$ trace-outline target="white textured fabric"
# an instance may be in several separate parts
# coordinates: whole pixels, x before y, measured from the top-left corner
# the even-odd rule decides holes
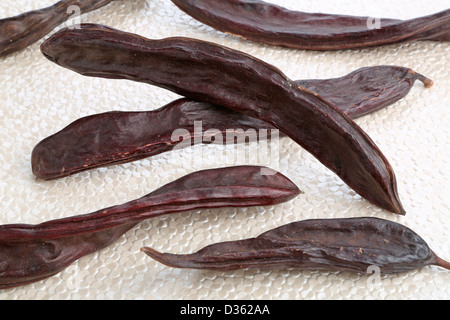
[[[0,299],[327,299],[450,299],[450,272],[436,267],[429,267],[403,275],[377,277],[345,273],[287,270],[247,270],[224,272],[172,269],[153,261],[139,250],[145,245],[164,252],[190,253],[212,243],[251,237],[281,225],[305,219],[370,216],[393,220],[409,226],[424,238],[436,253],[445,259],[450,260],[450,206],[450,127],[448,91],[450,84],[450,45],[442,43],[419,42],[369,49],[332,52],[309,52],[268,46],[249,42],[215,31],[183,13],[167,0],[118,1],[81,17],[83,22],[99,23],[152,38],[186,36],[211,41],[247,52],[277,66],[294,79],[323,78],[342,76],[361,67],[385,64],[407,66],[434,80],[436,84],[428,90],[418,82],[408,96],[391,107],[357,121],[379,146],[392,164],[397,175],[400,195],[408,214],[403,217],[384,212],[363,200],[289,138],[281,139],[279,161],[276,168],[293,180],[305,193],[288,203],[261,208],[200,210],[152,219],[140,224],[107,248],[81,259],[62,272],[46,280],[18,288],[0,291]],[[38,142],[80,117],[112,110],[134,111],[157,109],[178,97],[174,94],[151,86],[126,81],[86,78],[51,63],[38,51],[42,40],[23,51],[0,60],[1,79],[0,92],[0,223],[34,223],[91,212],[138,198],[179,177],[198,170],[220,166],[218,147],[201,146],[165,154],[129,164],[95,170],[52,182],[39,181],[32,176],[30,165],[31,151]],[[440,11],[449,7],[449,0],[410,1],[336,0],[270,0],[275,3],[297,10],[407,19]],[[52,0],[17,0],[0,2],[0,19],[52,4]],[[258,164],[258,144],[242,149],[232,164]],[[194,152],[202,153],[203,161],[192,161]]]

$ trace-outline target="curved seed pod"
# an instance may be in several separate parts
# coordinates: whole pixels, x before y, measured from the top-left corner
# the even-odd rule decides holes
[[[141,250],[154,259],[170,267],[221,270],[225,271],[246,268],[291,268],[366,273],[371,266],[378,266],[382,274],[390,274],[401,273],[421,268],[430,265],[436,265],[450,270],[450,264],[436,256],[421,237],[408,228],[397,223],[375,218],[352,218],[346,219],[310,220],[288,224],[265,233],[258,237],[244,240],[219,243],[208,246],[194,254],[182,255],[161,253],[147,247]]]
[[[262,175],[261,170],[271,170],[267,168],[254,166],[242,166],[200,171],[186,176],[164,186],[140,199],[85,215],[51,221],[36,225],[0,225],[0,288],[14,287],[47,278],[59,272],[81,257],[96,251],[109,245],[138,223],[146,219],[168,214],[204,208],[262,206],[281,203],[292,199],[300,193],[299,189],[286,177],[276,171],[271,175]]]
[[[406,20],[380,19],[380,25],[375,28],[370,25],[372,18],[340,15],[309,13],[294,11],[258,0],[172,0],[180,9],[197,20],[220,31],[239,36],[252,41],[275,45],[308,50],[334,50],[371,47],[417,40],[450,41],[450,9],[429,16]]]
[[[186,99],[180,99],[158,110],[145,112],[111,112],[94,115],[82,118],[74,122],[56,134],[45,139],[35,146],[32,153],[32,170],[35,176],[41,179],[47,180],[60,178],[91,169],[116,164],[126,163],[170,151],[174,149],[190,146],[199,141],[223,142],[227,131],[233,129],[241,129],[245,131],[252,129],[274,129],[270,125],[264,122],[218,106]],[[249,138],[257,139],[257,134],[254,130],[254,136]],[[201,121],[199,131],[197,121]]]
[[[186,99],[179,99],[158,110],[146,112],[112,112],[94,115],[79,119],[55,134],[37,144],[32,153],[32,171],[36,177],[46,180],[56,179],[95,168],[130,162],[172,150],[181,146],[192,146],[197,140],[223,144],[228,131],[232,129],[237,137],[240,131],[243,135],[239,141],[264,139],[264,134],[259,134],[262,128],[272,135],[273,126],[263,121],[225,108],[202,102],[198,102]],[[365,67],[341,78],[322,80],[300,80],[296,82],[309,90],[318,93],[341,109],[344,113],[353,118],[371,113],[390,105],[404,97],[410,90],[417,79],[423,81],[426,86],[432,86],[432,81],[408,68],[393,66]],[[201,131],[196,130],[196,121],[201,122]],[[176,134],[180,130],[184,133],[183,138]]]
[[[80,10],[80,14],[86,13],[95,10],[108,4],[114,0],[64,0],[58,2],[51,6],[41,9],[27,12],[14,17],[6,18],[0,20],[0,57],[5,56],[23,49],[41,39],[59,25],[71,18],[73,12],[67,10],[72,6],[77,6]]]
[[[417,80],[423,82],[426,88],[432,87],[434,83],[432,80],[408,68],[397,66],[389,66],[378,66],[361,68],[343,77],[323,80],[300,80],[295,82],[300,85],[311,91],[320,95],[340,109],[346,115],[354,119],[373,113],[391,105],[405,97],[410,91],[412,87]]]
[[[46,57],[59,65],[84,75],[115,79],[128,79],[155,85],[172,91],[193,100],[216,104],[259,119],[271,124],[294,140],[336,174],[360,195],[380,207],[398,214],[405,213],[398,196],[395,175],[392,168],[382,153],[365,132],[333,105],[318,95],[296,84],[275,67],[244,53],[212,43],[186,38],[174,38],[158,40],[150,40],[142,37],[103,26],[87,24],[76,30],[65,29],[55,34],[44,42],[41,49]]]

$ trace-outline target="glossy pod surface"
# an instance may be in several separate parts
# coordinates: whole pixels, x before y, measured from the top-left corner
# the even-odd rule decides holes
[[[408,20],[380,19],[380,26],[371,27],[372,18],[318,13],[309,13],[290,10],[282,7],[258,0],[172,0],[180,9],[199,21],[220,31],[239,36],[252,41],[281,46],[310,50],[334,50],[371,47],[416,40],[450,41],[450,9],[428,16]]]
[[[61,271],[81,257],[94,252],[109,245],[138,223],[149,218],[191,210],[207,208],[261,206],[281,203],[295,198],[301,192],[290,180],[278,172],[272,171],[270,175],[263,175],[261,170],[268,172],[269,168],[254,166],[242,166],[199,171],[180,178],[139,199],[91,213],[47,222],[37,225],[0,225],[0,288],[15,287],[47,278]]]
[[[203,102],[199,102],[181,98],[157,110],[145,112],[111,112],[89,116],[79,119],[55,134],[38,143],[32,153],[32,169],[35,176],[45,180],[56,179],[95,168],[124,163],[152,156],[178,148],[195,144],[199,140],[225,144],[224,138],[231,129],[237,137],[239,132],[243,132],[241,142],[247,138],[257,141],[265,136],[270,138],[275,131],[273,126],[259,119],[218,106]],[[359,69],[343,77],[323,80],[300,80],[296,83],[318,94],[334,104],[350,117],[355,118],[377,111],[403,98],[410,90],[418,78],[428,86],[432,86],[432,81],[410,69],[396,66],[377,66]],[[196,132],[196,122],[201,122],[202,132]],[[261,134],[261,130],[267,130],[267,135]],[[183,136],[177,135],[180,130],[184,132]]]
[[[108,27],[88,24],[76,30],[64,29],[50,37],[40,48],[47,58],[60,65],[84,75],[115,79],[127,79],[155,85],[172,91],[193,100],[211,103],[254,117],[271,124],[290,137],[318,159],[321,163],[334,172],[361,196],[382,208],[400,214],[405,213],[398,196],[395,174],[388,161],[370,138],[355,123],[329,102],[316,94],[296,84],[275,67],[242,52],[211,43],[187,38],[174,38],[158,40],[150,40],[137,35],[119,31]]]
[[[184,268],[206,269],[226,271],[247,268],[290,268],[367,273],[370,267],[379,267],[382,274],[391,274],[407,272],[430,265],[436,265],[450,269],[450,264],[437,257],[422,238],[408,228],[397,223],[375,218],[352,218],[344,219],[307,220],[286,225],[267,232],[255,238],[220,243],[207,246],[196,253],[184,255],[161,253],[147,247],[141,250],[154,259],[171,267]]]
[[[108,4],[114,0],[64,0],[58,2],[51,6],[41,9],[27,12],[14,17],[6,18],[0,20],[0,57],[8,55],[23,49],[41,39],[59,25],[71,18],[74,11],[71,11],[72,6],[78,10],[80,14],[86,13],[95,10]]]

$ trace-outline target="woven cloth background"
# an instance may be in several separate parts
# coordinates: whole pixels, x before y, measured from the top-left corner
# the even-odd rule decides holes
[[[219,272],[171,269],[152,260],[139,251],[142,246],[150,246],[163,252],[190,253],[212,243],[247,238],[284,224],[305,219],[368,216],[380,217],[403,223],[419,233],[442,259],[450,259],[450,205],[450,119],[448,92],[450,85],[450,44],[419,42],[369,49],[332,52],[309,52],[268,46],[249,42],[215,31],[183,13],[168,0],[118,0],[99,10],[82,16],[82,22],[99,23],[152,38],[187,36],[214,42],[244,51],[277,66],[293,79],[324,78],[338,77],[365,66],[388,64],[409,67],[433,79],[435,86],[427,90],[418,82],[407,97],[389,108],[356,121],[373,138],[392,164],[397,175],[400,195],[408,213],[405,217],[395,216],[368,204],[290,139],[284,137],[279,144],[279,160],[275,167],[292,180],[305,192],[296,199],[281,205],[267,207],[193,211],[144,221],[109,247],[79,260],[64,271],[46,280],[18,288],[0,291],[0,299],[389,299],[450,299],[450,272],[432,266],[407,274],[375,278],[370,275],[292,270],[244,270],[233,272]],[[138,198],[179,177],[198,170],[223,166],[217,146],[197,146],[124,165],[95,170],[52,182],[39,181],[32,176],[30,165],[31,151],[37,143],[80,117],[113,110],[132,111],[156,109],[179,97],[174,94],[151,86],[124,81],[86,78],[52,64],[38,51],[42,40],[25,50],[0,60],[0,223],[34,223],[91,212]],[[410,1],[406,0],[326,0],[318,1],[272,0],[270,1],[296,10],[407,19],[448,9],[449,0]],[[51,5],[53,0],[18,0],[0,2],[0,18]],[[257,144],[239,150],[232,165],[259,164]],[[194,154],[202,154],[202,161],[194,161]]]

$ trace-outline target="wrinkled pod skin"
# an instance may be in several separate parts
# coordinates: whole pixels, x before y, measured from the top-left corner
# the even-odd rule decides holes
[[[141,221],[158,216],[199,209],[210,208],[260,206],[272,205],[288,201],[300,194],[300,190],[285,176],[266,167],[252,166],[235,167],[206,170],[192,173],[164,186],[142,198],[85,215],[50,221],[37,225],[0,225],[0,288],[15,287],[47,278],[59,272],[81,257],[110,245],[122,235]]]
[[[343,219],[307,220],[286,225],[267,232],[257,237],[244,240],[232,241],[210,245],[193,254],[177,254],[161,253],[151,248],[142,248],[142,251],[152,258],[170,267],[228,271],[246,268],[277,269],[295,268],[299,269],[369,273],[371,267],[379,267],[381,274],[398,274],[422,268],[431,265],[436,265],[450,270],[450,264],[436,256],[423,239],[410,229],[400,224],[377,218],[351,218]]]
[[[49,7],[24,13],[17,16],[3,19],[0,20],[0,57],[8,55],[21,50],[29,46],[42,38],[49,33],[59,25],[71,18],[74,12],[70,11],[71,6],[76,6],[80,9],[80,14],[86,13],[95,10],[108,4],[114,0],[66,0],[60,1]]]
[[[134,161],[199,143],[208,143],[223,144],[232,142],[258,141],[276,136],[283,137],[272,125],[253,117],[211,104],[184,99],[179,99],[157,110],[145,112],[110,112],[84,117],[72,123],[59,132],[38,143],[33,150],[31,160],[33,173],[37,178],[45,180],[57,179],[95,168]],[[343,77],[323,80],[298,80],[298,84],[320,95],[335,105],[351,118],[357,118],[384,108],[403,98],[410,91],[416,80],[422,80],[427,87],[433,85],[432,81],[410,69],[396,66],[377,66],[359,69]]]
[[[339,176],[345,183],[363,197],[383,209],[400,214],[406,213],[399,199],[394,171],[384,155],[366,133],[349,118],[329,102],[318,95],[298,85],[275,67],[242,52],[204,41],[186,38],[173,38],[158,40],[150,40],[143,37],[99,25],[86,24],[75,30],[64,29],[53,35],[42,44],[41,51],[50,61],[86,76],[92,76],[113,79],[126,79],[143,82],[170,90],[189,99],[219,105],[235,111],[243,113],[269,123],[291,138],[313,155],[324,165]]]
[[[293,11],[276,5],[256,0],[171,0],[180,9],[197,20],[220,31],[235,35],[255,42],[306,50],[335,50],[371,47],[417,40],[450,41],[450,9],[428,16],[407,20],[383,19],[376,19],[368,17],[362,17]],[[371,27],[372,21],[380,21],[380,26]]]

